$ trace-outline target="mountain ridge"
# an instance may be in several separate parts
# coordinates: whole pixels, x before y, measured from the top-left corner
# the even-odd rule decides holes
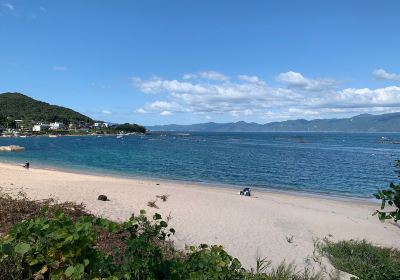
[[[218,123],[212,122],[187,125],[181,125],[173,124],[165,125],[145,126],[149,131],[182,131],[213,132],[301,132],[360,132],[400,132],[400,112],[390,113],[377,115],[367,114],[362,114],[347,118],[316,119],[312,120],[298,119],[279,122],[272,122],[264,124],[260,124],[253,122],[246,122],[242,121],[226,123]]]

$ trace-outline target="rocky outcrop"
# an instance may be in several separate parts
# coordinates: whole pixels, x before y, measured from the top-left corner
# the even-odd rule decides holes
[[[20,146],[12,145],[8,145],[10,146],[0,146],[0,153],[1,151],[10,152],[16,152],[25,150],[25,148]]]

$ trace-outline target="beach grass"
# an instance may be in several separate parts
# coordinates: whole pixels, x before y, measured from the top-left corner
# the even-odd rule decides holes
[[[321,251],[329,260],[335,268],[357,276],[363,279],[400,279],[400,251],[396,249],[392,248],[378,247],[364,240],[354,240],[334,242],[326,241],[321,247]]]

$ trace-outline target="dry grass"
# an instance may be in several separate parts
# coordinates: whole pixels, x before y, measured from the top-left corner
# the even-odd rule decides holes
[[[156,197],[160,199],[164,202],[166,202],[169,196],[168,194],[163,194],[165,195],[157,195]]]
[[[291,236],[287,236],[285,237],[287,242],[291,244],[292,243],[294,242],[294,237],[292,234]]]
[[[41,216],[43,217],[53,215],[56,211],[61,210],[67,215],[74,219],[84,216],[92,216],[85,208],[83,204],[78,204],[70,202],[59,203],[53,198],[42,200],[30,200],[24,192],[20,191],[16,194],[9,192],[5,189],[0,187],[0,230],[1,228],[0,234],[8,231],[13,224],[29,219]]]
[[[158,200],[154,200],[152,201],[148,201],[147,206],[150,207],[154,208],[159,209],[159,208],[156,203],[157,201]]]

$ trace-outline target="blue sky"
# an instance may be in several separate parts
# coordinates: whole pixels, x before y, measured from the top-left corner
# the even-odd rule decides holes
[[[72,108],[97,119],[115,122],[134,122],[147,125],[175,123],[184,124],[213,121],[222,122],[245,120],[263,123],[280,120],[303,118],[307,119],[350,116],[362,113],[380,113],[400,111],[400,1],[337,0],[333,1],[213,1],[209,0],[193,1],[122,1],[73,1],[12,1],[0,0],[0,92],[21,92],[40,100]]]

